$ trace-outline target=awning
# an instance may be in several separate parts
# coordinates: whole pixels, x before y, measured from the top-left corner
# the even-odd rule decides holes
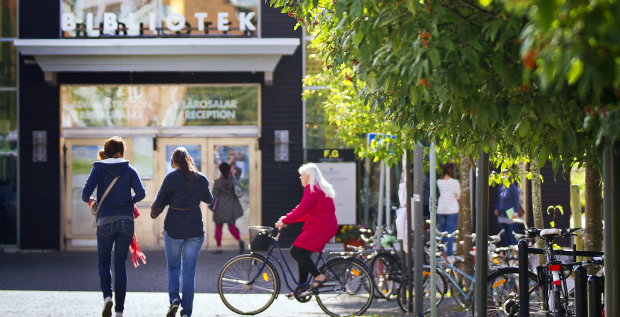
[[[145,72],[265,72],[265,81],[268,85],[272,80],[272,74],[282,55],[293,55],[301,41],[297,38],[153,38],[130,39],[16,39],[14,44],[22,55],[33,56],[43,71],[48,82],[55,82],[56,72],[126,72],[130,71]]]

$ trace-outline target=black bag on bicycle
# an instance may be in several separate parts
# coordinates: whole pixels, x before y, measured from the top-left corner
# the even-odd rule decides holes
[[[263,251],[268,251],[272,244],[273,243],[270,234],[274,229],[270,227],[258,226],[250,226],[249,228],[250,246],[250,250],[254,252]]]

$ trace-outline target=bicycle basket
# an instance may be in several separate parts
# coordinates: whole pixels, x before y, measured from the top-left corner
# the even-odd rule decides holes
[[[273,241],[271,237],[270,238],[270,234],[273,230],[273,227],[259,226],[248,226],[249,233],[250,243],[249,247],[252,252],[263,251],[268,251],[272,245]]]

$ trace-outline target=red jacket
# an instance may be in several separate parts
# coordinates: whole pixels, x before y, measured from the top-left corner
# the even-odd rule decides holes
[[[329,240],[337,234],[338,230],[337,219],[335,213],[335,207],[333,199],[326,196],[324,192],[317,186],[314,187],[314,192],[311,192],[310,186],[306,186],[303,198],[298,206],[294,209],[282,220],[284,224],[288,225],[294,222],[305,221],[302,231],[293,244],[294,246],[315,252],[321,252]]]

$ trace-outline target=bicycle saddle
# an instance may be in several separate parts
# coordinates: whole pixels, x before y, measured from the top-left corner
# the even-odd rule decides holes
[[[553,238],[561,236],[561,230],[556,228],[551,228],[549,229],[544,229],[540,231],[540,237],[545,238]]]

